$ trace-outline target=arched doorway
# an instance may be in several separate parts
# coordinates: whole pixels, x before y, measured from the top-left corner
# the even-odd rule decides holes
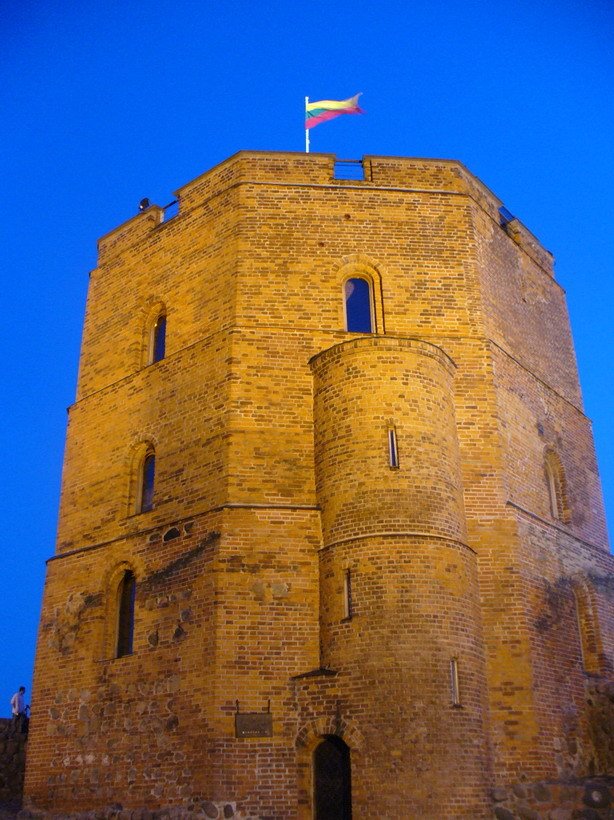
[[[325,735],[313,752],[314,814],[315,820],[351,820],[351,777],[350,750],[346,743],[338,737],[333,735]]]

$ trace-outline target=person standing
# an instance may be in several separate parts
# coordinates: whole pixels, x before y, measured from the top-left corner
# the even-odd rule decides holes
[[[24,732],[26,727],[27,713],[27,707],[25,703],[25,687],[21,686],[17,692],[12,697],[10,702],[11,706],[13,727],[20,732]]]

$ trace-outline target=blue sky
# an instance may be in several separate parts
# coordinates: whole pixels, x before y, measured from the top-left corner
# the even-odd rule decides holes
[[[88,271],[96,265],[96,239],[135,213],[141,197],[168,204],[174,190],[239,149],[304,150],[303,97],[342,99],[362,90],[363,117],[343,117],[312,130],[312,149],[354,159],[371,153],[458,159],[492,189],[556,257],[557,278],[567,292],[587,413],[593,420],[611,530],[614,513],[614,428],[608,400],[614,391],[611,320],[614,309],[613,152],[614,6],[607,0],[489,0],[414,0],[410,2],[267,2],[180,0],[134,1],[4,0],[0,17],[0,78],[2,215],[0,225],[3,296],[0,452],[5,480],[0,500],[6,537],[0,555],[4,591],[0,605],[0,714],[8,714],[10,694],[23,682],[29,690],[46,558],[53,554],[67,407],[74,397]]]

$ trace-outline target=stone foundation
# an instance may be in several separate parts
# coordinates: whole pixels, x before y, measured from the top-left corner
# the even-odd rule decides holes
[[[508,788],[495,788],[492,792],[495,820],[614,820],[614,777],[596,777],[565,781],[547,781],[535,783],[518,783]],[[154,810],[148,809],[126,809],[118,802],[105,808],[68,814],[23,809],[18,815],[19,820],[225,820],[261,820],[255,815],[237,812],[236,803],[205,801],[195,801],[188,806]],[[403,820],[416,820],[420,817],[432,820],[446,820],[454,815],[443,815],[434,810],[432,815],[414,814],[409,807]],[[0,818],[12,816],[18,812],[4,814],[0,803]]]
[[[101,809],[67,814],[32,810],[22,810],[18,816],[19,820],[233,820],[258,820],[256,816],[240,814],[236,810],[236,804],[226,802],[196,801],[188,807],[178,807],[154,810],[148,809],[124,809],[120,802]],[[0,820],[3,816],[0,808]]]
[[[614,808],[611,808],[614,791],[614,777],[596,777],[596,778],[561,781],[547,781],[536,783],[518,783],[507,789],[493,789],[495,805],[494,813],[497,820],[580,820],[599,820],[614,817]]]
[[[2,718],[0,722],[0,818],[6,810],[17,810],[21,805],[23,789],[27,735],[15,732],[10,719]]]
[[[536,783],[515,784],[508,789],[493,789],[494,817],[498,820],[612,820],[614,816],[613,796],[614,792],[614,776],[572,781],[547,781]],[[106,808],[69,814],[61,814],[24,810],[18,813],[20,820],[177,820],[225,820],[230,817],[239,820],[260,820],[254,815],[246,815],[237,811],[235,803],[204,801],[197,801],[189,806],[155,810],[141,809],[125,809],[119,802]],[[414,814],[409,810],[402,820],[417,820],[428,816]],[[435,811],[427,817],[431,820],[445,820],[452,815],[441,815]],[[4,815],[0,806],[0,818],[11,815]]]

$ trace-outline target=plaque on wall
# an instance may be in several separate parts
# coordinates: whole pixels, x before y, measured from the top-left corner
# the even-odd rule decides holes
[[[235,737],[273,737],[272,724],[272,714],[268,712],[248,713],[235,713]]]

